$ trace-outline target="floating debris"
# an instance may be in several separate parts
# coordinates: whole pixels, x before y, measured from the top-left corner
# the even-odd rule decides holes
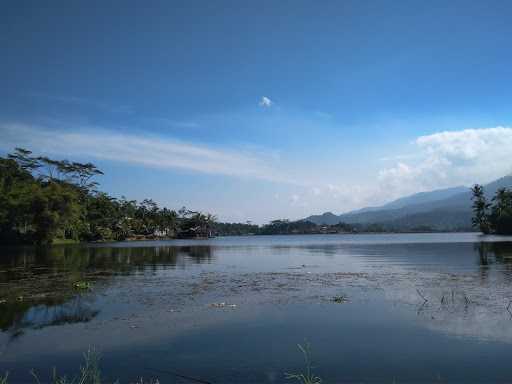
[[[346,296],[340,295],[336,295],[338,296],[334,296],[332,299],[333,302],[336,303],[340,304],[348,302],[348,298]]]
[[[221,303],[214,303],[210,304],[210,307],[217,308],[233,308],[233,309],[237,307],[237,305],[235,304],[230,304],[223,302],[219,302]]]
[[[299,266],[296,266],[288,267],[288,269],[294,270],[308,268],[315,268],[320,266],[318,265],[311,265],[303,264]]]

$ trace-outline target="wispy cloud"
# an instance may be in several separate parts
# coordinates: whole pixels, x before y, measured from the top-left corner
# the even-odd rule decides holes
[[[322,174],[321,164],[318,164],[318,174],[313,175],[296,163],[256,148],[244,146],[219,147],[177,140],[168,136],[136,134],[124,134],[100,128],[91,128],[71,125],[71,129],[63,130],[61,124],[43,126],[15,123],[0,123],[0,150],[10,151],[16,146],[26,147],[36,152],[74,159],[102,159],[152,168],[177,169],[206,174],[270,181],[283,184],[269,194],[269,200],[275,201],[266,209],[298,218],[312,213],[330,210],[337,213],[370,205],[377,205],[411,193],[458,185],[470,185],[476,182],[484,183],[508,174],[512,171],[510,152],[512,145],[512,128],[503,127],[447,131],[419,137],[414,141],[415,151],[414,156],[395,157],[393,166],[385,167],[368,179],[357,182],[328,173]]]
[[[273,101],[269,98],[265,96],[263,96],[260,101],[259,104],[261,107],[268,108],[272,106],[273,105]]]
[[[66,131],[37,126],[15,123],[0,124],[0,134],[2,138],[0,146],[4,151],[9,151],[18,146],[55,155],[68,156],[81,156],[159,168],[180,169],[209,174],[214,174],[258,179],[278,182],[293,183],[295,182],[279,173],[276,169],[273,158],[234,149],[214,148],[202,145],[175,140],[165,137],[129,134],[123,134],[102,129],[79,128]]]
[[[185,129],[192,129],[199,128],[200,124],[194,121],[190,120],[178,120],[162,117],[155,118],[146,118],[142,119],[143,122],[147,122],[151,124],[156,125],[167,127]]]

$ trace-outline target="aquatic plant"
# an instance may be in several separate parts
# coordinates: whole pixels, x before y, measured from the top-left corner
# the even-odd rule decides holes
[[[347,297],[342,295],[337,295],[332,298],[332,301],[339,304],[344,303],[348,301]]]
[[[34,384],[50,383],[53,384],[107,384],[102,378],[99,364],[101,355],[93,348],[89,348],[87,352],[83,354],[85,363],[80,367],[78,375],[71,378],[64,376],[58,376],[56,369],[53,370],[53,374],[50,380],[45,380],[41,381],[35,370],[29,371],[34,379]],[[305,363],[305,371],[300,373],[286,373],[285,378],[295,380],[302,384],[322,384],[322,379],[314,374],[309,343],[304,345],[298,344],[298,347],[303,355]],[[209,383],[206,381],[187,376],[171,371],[160,371],[172,375],[192,381],[203,383]],[[0,376],[0,384],[8,384],[8,371],[2,376]],[[159,384],[158,380],[146,382],[141,378],[134,384]]]
[[[89,348],[88,350],[84,355],[85,364],[80,367],[78,375],[72,378],[69,378],[65,376],[58,376],[56,369],[53,370],[53,374],[50,380],[45,380],[41,381],[35,370],[30,372],[34,379],[35,384],[49,383],[54,384],[108,384],[101,378],[101,372],[99,367],[100,355],[94,348]],[[159,380],[151,381],[144,381],[143,378],[141,378],[134,384],[159,384]],[[6,372],[4,376],[0,376],[0,384],[8,384],[8,372]],[[114,383],[118,384],[118,380]]]
[[[290,379],[297,380],[301,384],[321,384],[323,379],[313,374],[313,367],[311,359],[310,347],[308,343],[304,345],[298,344],[298,348],[299,348],[303,355],[306,367],[305,368],[305,372],[299,373],[286,373],[285,375],[286,379]]]
[[[75,283],[74,286],[77,289],[91,289],[92,287],[91,283],[89,282],[83,281],[79,281]]]
[[[58,377],[56,370],[54,369],[52,378],[50,382],[53,384],[102,384],[101,374],[99,367],[100,354],[93,348],[89,348],[87,352],[84,355],[85,365],[81,366],[78,376],[70,379],[65,376]],[[32,370],[31,373],[35,380],[36,384],[42,384],[36,372]],[[3,383],[0,382],[0,384],[7,384],[7,382]]]

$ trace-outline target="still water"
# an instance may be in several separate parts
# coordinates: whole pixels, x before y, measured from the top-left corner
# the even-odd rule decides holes
[[[158,241],[62,246],[47,248],[0,248],[0,373],[9,371],[10,382],[34,382],[29,372],[33,368],[42,379],[50,376],[54,366],[60,374],[72,375],[82,362],[82,354],[91,346],[101,353],[101,368],[106,379],[132,382],[141,378],[159,378],[162,383],[193,383],[179,374],[214,383],[286,383],[285,373],[303,371],[304,364],[297,344],[309,343],[316,373],[326,383],[373,382],[456,382],[465,383],[512,382],[512,304],[512,238],[461,234],[398,234],[393,235],[330,235],[217,238],[205,241]],[[91,289],[76,289],[76,282],[89,282]]]

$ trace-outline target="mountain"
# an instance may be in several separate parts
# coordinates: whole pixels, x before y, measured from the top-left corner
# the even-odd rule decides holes
[[[461,193],[470,191],[468,187],[460,186],[426,192],[421,192],[408,196],[400,198],[378,207],[368,207],[350,212],[346,214],[352,214],[368,212],[391,209],[396,209],[411,205],[427,203],[442,200]]]
[[[379,207],[369,207],[339,215],[328,212],[321,215],[311,216],[305,219],[314,223],[332,225],[342,222],[361,225],[376,224],[394,230],[408,230],[420,227],[428,227],[438,230],[449,230],[470,229],[472,213],[471,190],[466,187],[455,187],[451,188],[418,193],[398,199]],[[512,176],[506,176],[484,186],[487,198],[491,199],[499,188],[512,188]]]
[[[341,221],[339,216],[334,214],[331,212],[326,212],[320,215],[313,215],[308,217],[303,221],[309,221],[314,223],[318,225],[333,225],[337,224]]]

